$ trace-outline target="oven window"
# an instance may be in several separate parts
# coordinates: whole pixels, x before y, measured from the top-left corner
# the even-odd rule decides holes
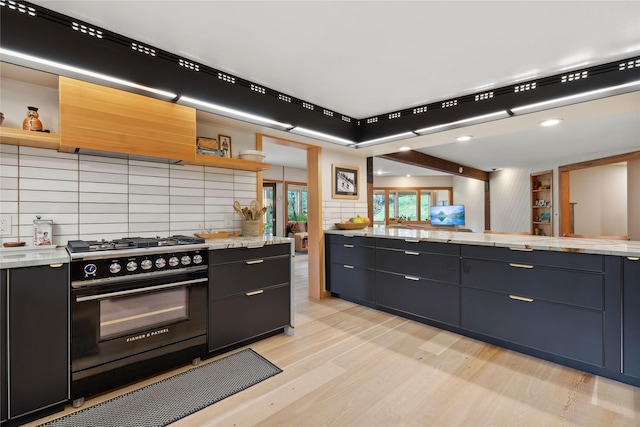
[[[100,340],[120,336],[159,326],[170,324],[187,318],[188,312],[188,288],[183,287],[174,289],[152,292],[130,296],[106,299],[100,301]]]

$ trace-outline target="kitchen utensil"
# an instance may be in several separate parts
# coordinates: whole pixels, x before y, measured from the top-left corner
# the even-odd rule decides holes
[[[242,208],[241,208],[239,203],[238,201],[234,201],[233,208],[234,206],[234,209],[239,215],[243,220],[245,220],[247,219]]]

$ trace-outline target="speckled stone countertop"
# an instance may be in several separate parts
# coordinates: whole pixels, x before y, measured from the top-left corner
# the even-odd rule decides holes
[[[266,245],[288,243],[293,244],[294,238],[273,236],[239,236],[237,237],[232,237],[216,239],[207,239],[205,243],[209,245],[209,249],[222,249],[242,247],[262,246]]]
[[[498,234],[489,234],[468,232],[438,231],[405,228],[387,228],[383,226],[371,226],[361,230],[343,230],[335,229],[325,230],[325,233],[374,237],[402,239],[417,239],[423,241],[486,246],[524,248],[538,250],[585,253],[621,256],[640,257],[640,241],[607,240],[578,238]]]
[[[25,267],[66,263],[70,263],[70,257],[65,247],[57,247],[53,246],[41,247],[26,246],[14,248],[0,248],[0,269],[18,268]]]

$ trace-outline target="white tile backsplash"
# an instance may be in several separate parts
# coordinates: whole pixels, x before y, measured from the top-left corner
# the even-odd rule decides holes
[[[238,171],[200,166],[184,166],[138,160],[62,153],[51,150],[0,144],[0,214],[13,217],[12,236],[0,236],[0,241],[23,240],[31,244],[35,215],[54,220],[54,242],[62,246],[70,239],[110,239],[131,236],[160,236],[197,233],[201,227],[211,227],[215,230],[227,230],[240,229],[241,224],[232,206],[235,199],[245,206],[257,198],[257,176],[256,172]],[[234,226],[224,225],[230,216]]]

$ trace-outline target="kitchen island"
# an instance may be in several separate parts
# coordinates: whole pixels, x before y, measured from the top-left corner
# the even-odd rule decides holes
[[[327,289],[334,295],[351,301],[558,363],[639,386],[640,340],[640,311],[637,306],[640,289],[640,241],[614,241],[425,230],[370,227],[359,231],[326,230],[325,235]]]

